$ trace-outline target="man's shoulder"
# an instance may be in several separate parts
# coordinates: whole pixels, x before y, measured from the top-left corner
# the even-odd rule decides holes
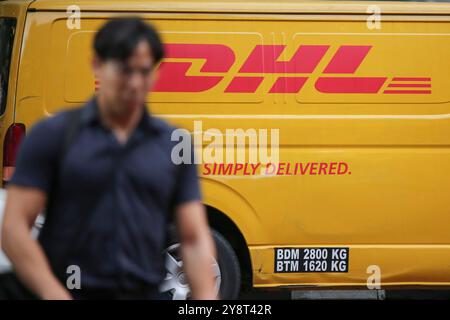
[[[73,109],[64,109],[46,118],[42,118],[32,125],[30,131],[27,135],[40,136],[48,142],[55,141],[59,140],[67,126],[67,119],[69,115]]]
[[[187,129],[176,126],[171,124],[165,120],[157,117],[152,116],[152,123],[153,129],[157,131],[157,140],[159,145],[161,146],[171,155],[175,148],[187,147],[191,150],[190,146],[193,142],[191,133]]]
[[[151,122],[152,126],[157,132],[165,136],[169,135],[170,137],[174,131],[177,130],[183,130],[188,131],[186,130],[178,127],[171,124],[165,120],[156,116],[151,116]]]

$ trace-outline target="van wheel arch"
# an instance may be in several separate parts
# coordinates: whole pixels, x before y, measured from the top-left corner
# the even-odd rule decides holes
[[[233,275],[238,275],[239,280],[234,279],[239,282],[221,289],[221,294],[226,293],[226,298],[230,299],[238,298],[239,292],[245,292],[252,289],[252,272],[250,256],[247,244],[240,230],[230,218],[222,212],[210,206],[206,205],[208,222],[212,232],[212,235],[216,243],[217,249],[225,253],[228,259],[222,260],[222,264],[226,264],[230,270],[220,272],[225,272],[222,276],[233,278]],[[169,235],[166,246],[168,248],[179,242],[179,239],[175,224],[171,223],[169,226]],[[240,283],[239,287],[235,288],[238,283]],[[236,263],[231,263],[233,259]],[[222,292],[224,288],[226,292]]]
[[[252,289],[253,284],[252,275],[253,277],[252,271],[250,253],[244,237],[239,229],[233,221],[225,214],[216,208],[206,205],[208,221],[211,228],[219,233],[229,242],[238,259],[242,279],[241,284],[241,291],[247,291]]]

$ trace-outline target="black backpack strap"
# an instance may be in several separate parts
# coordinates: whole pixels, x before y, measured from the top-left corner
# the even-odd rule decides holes
[[[68,111],[66,126],[64,133],[63,142],[60,148],[58,156],[57,165],[60,168],[63,160],[79,131],[80,127],[81,114],[83,109],[82,108],[78,108],[73,110]]]
[[[59,189],[61,170],[64,159],[72,144],[79,132],[80,128],[81,121],[82,108],[79,108],[67,111],[66,125],[64,129],[61,145],[59,147],[55,165],[54,172],[53,183],[49,194],[48,195],[47,207],[45,215],[46,215],[46,220],[51,207],[54,200],[57,196]]]

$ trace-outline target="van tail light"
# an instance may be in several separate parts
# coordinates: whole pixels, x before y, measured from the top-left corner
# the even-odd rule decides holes
[[[26,132],[26,128],[24,124],[18,123],[14,123],[9,127],[7,131],[4,139],[3,152],[3,186],[5,187],[7,183],[11,178],[13,174],[15,168],[16,158],[18,150],[20,143]]]

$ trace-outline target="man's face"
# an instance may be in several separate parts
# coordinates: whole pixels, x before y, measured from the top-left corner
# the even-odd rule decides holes
[[[149,44],[145,40],[138,43],[132,54],[127,61],[123,63],[114,60],[100,61],[98,57],[94,58],[93,66],[95,75],[99,82],[99,87],[98,94],[106,104],[107,110],[116,116],[125,116],[134,110],[143,106],[146,100],[147,95],[151,88],[154,82],[153,67],[154,62]]]

